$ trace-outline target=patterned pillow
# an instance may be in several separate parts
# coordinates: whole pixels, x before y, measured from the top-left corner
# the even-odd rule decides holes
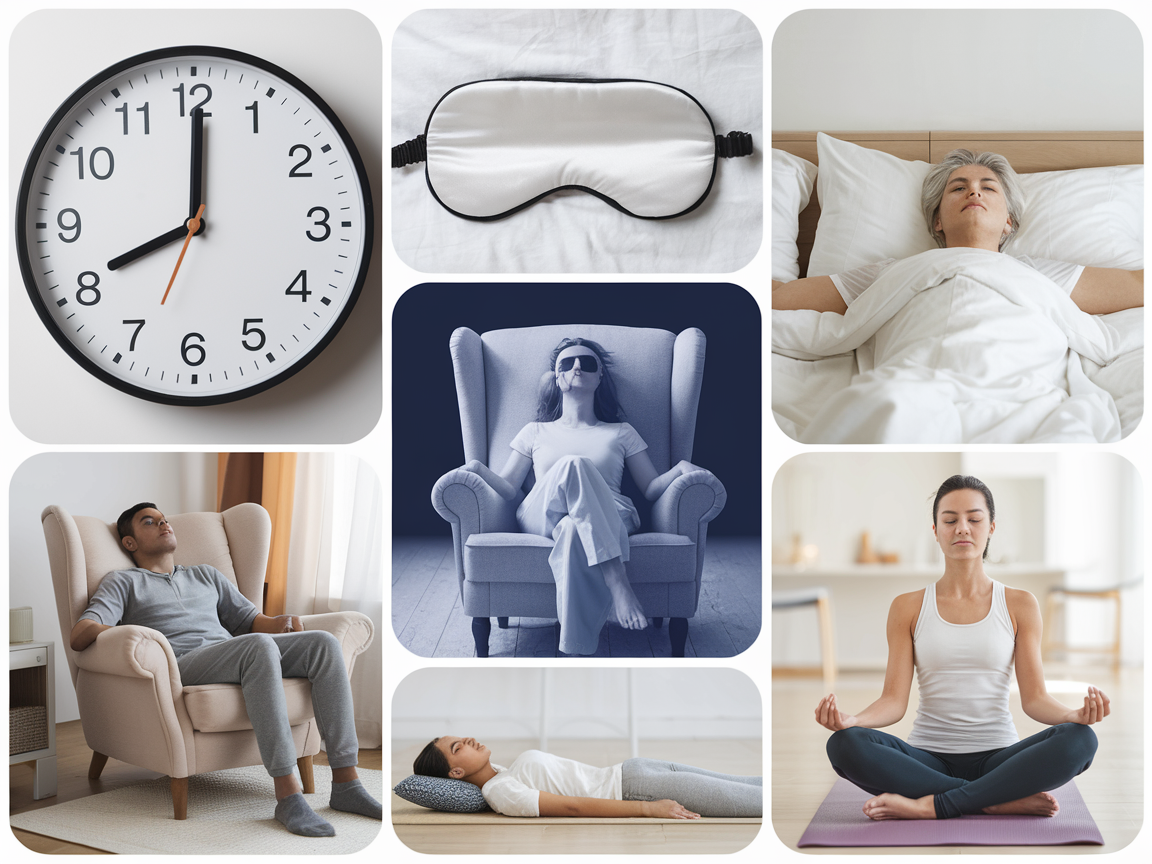
[[[462,780],[426,776],[413,774],[402,781],[392,790],[400,797],[412,803],[435,810],[450,812],[467,813],[484,811],[490,809],[483,797],[480,788],[473,784]]]

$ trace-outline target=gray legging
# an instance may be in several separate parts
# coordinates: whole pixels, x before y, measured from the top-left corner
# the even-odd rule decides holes
[[[637,801],[674,800],[686,808],[707,817],[762,817],[762,777],[724,774],[677,763],[635,757],[622,763],[622,796],[624,800]]]
[[[313,708],[331,768],[356,766],[358,753],[352,697],[339,640],[326,630],[279,634],[247,634],[191,651],[177,659],[184,685],[236,683],[241,685],[246,709],[254,730],[264,766],[274,778],[291,773],[296,764],[296,749],[290,728],[282,682],[283,678],[308,678],[311,682]]]

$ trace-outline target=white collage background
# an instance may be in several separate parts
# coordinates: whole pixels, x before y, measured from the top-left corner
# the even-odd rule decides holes
[[[372,394],[340,418],[348,432],[332,437],[317,383],[310,410],[301,412],[290,397],[273,399],[259,416],[242,408],[187,419],[187,428],[165,420],[159,428],[145,425],[154,421],[149,406],[125,404],[122,437],[118,425],[91,424],[83,411],[71,417],[72,432],[64,430],[61,404],[80,404],[98,414],[105,411],[98,382],[85,380],[75,393],[58,392],[52,369],[68,359],[47,355],[32,363],[15,349],[27,342],[27,328],[41,327],[31,314],[16,263],[10,220],[26,150],[26,136],[18,136],[17,112],[26,124],[34,114],[45,120],[63,97],[46,98],[38,106],[25,89],[40,77],[62,79],[65,95],[96,70],[144,48],[129,48],[106,62],[86,65],[48,37],[42,45],[23,46],[8,42],[7,85],[1,90],[8,125],[8,269],[8,350],[0,352],[0,381],[12,413],[0,421],[0,475],[10,481],[24,461],[43,453],[195,451],[205,453],[229,450],[335,450],[357,455],[374,468],[385,490],[384,525],[386,571],[391,527],[391,378],[396,375],[391,352],[391,310],[402,292],[423,282],[550,281],[655,281],[730,282],[743,286],[760,303],[763,327],[762,345],[763,415],[762,465],[764,577],[770,579],[771,484],[781,464],[808,449],[779,432],[770,412],[770,244],[764,242],[752,260],[735,272],[506,274],[420,271],[408,267],[394,249],[389,168],[383,162],[394,138],[386,120],[391,114],[393,34],[414,6],[353,1],[342,5],[376,29],[381,49],[380,81],[344,94],[339,105],[326,95],[338,112],[366,111],[369,142],[356,141],[368,166],[379,219],[373,269],[359,308],[369,316],[380,315],[378,336],[370,319],[362,332],[373,349],[354,353],[353,369],[338,368],[345,358],[333,346],[323,368],[307,374],[333,374],[347,387]],[[726,5],[747,17],[760,33],[764,48],[764,130],[756,151],[767,153],[774,87],[771,77],[772,38],[780,22],[808,6],[795,2],[738,2]],[[384,747],[388,747],[391,694],[405,677],[422,668],[471,666],[478,661],[427,660],[401,650],[388,628],[388,603],[385,599],[384,658]],[[765,719],[771,713],[771,617],[765,613],[759,640],[736,658],[692,664],[739,670],[759,687]],[[1146,477],[1152,464],[1152,433],[1145,422],[1128,440],[1087,448],[1121,455]],[[206,9],[170,13],[187,23],[186,37],[170,43],[225,43],[226,32],[211,40],[205,36],[226,14]],[[799,859],[777,841],[768,818],[756,839],[733,857],[745,861]],[[416,860],[418,856],[398,841],[386,820],[379,839],[358,858]],[[981,40],[980,31],[941,35],[940,63],[962,62],[964,46]],[[305,60],[291,69],[325,95],[341,87],[327,84],[328,72]],[[1141,3],[1124,0],[1111,5],[1133,19],[1147,38],[1152,31],[1152,17]],[[9,4],[1,11],[9,36],[41,4]],[[1141,860],[1149,845],[1144,837],[1120,853],[1120,860]],[[168,11],[166,6],[130,2],[115,5],[128,12]],[[309,3],[252,3],[254,8],[309,10]],[[811,56],[812,75],[821,77],[829,71],[829,57]],[[516,3],[523,8],[583,8],[582,3]],[[635,664],[676,670],[686,662],[661,659]],[[989,101],[1027,98],[1009,91],[974,96]],[[0,495],[9,526],[14,524],[17,502]],[[540,667],[546,661],[493,661],[493,666]],[[1072,3],[1021,3],[1021,8],[1078,8]],[[6,852],[14,857],[31,855],[8,835]],[[612,8],[666,8],[672,4],[608,4]],[[453,7],[483,9],[498,5],[460,0]],[[72,9],[103,10],[104,5],[76,0]],[[371,423],[377,402],[373,387],[381,391],[379,422]],[[596,667],[597,661],[567,659],[571,666]],[[271,44],[285,35],[271,30],[261,37]],[[765,748],[764,774],[771,772],[770,748]],[[764,171],[764,199],[770,195],[770,179]],[[134,45],[146,35],[144,28],[127,41]],[[834,7],[869,8],[851,0]],[[26,428],[37,428],[39,441],[25,435]],[[923,4],[885,3],[885,8],[918,6]],[[979,8],[985,4],[959,3],[959,8]],[[378,92],[379,106],[364,106]],[[769,742],[771,731],[765,720],[763,738]],[[900,452],[898,447],[884,446],[873,450]],[[6,530],[3,541],[6,552],[12,540]],[[955,128],[966,128],[962,111]],[[770,817],[771,797],[767,796],[765,816]],[[260,54],[259,45],[240,48]],[[360,44],[373,44],[369,31]]]

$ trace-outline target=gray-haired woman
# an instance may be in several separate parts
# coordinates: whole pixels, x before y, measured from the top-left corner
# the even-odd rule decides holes
[[[960,149],[952,151],[930,170],[923,183],[921,207],[929,233],[941,248],[969,247],[1003,252],[1020,228],[1024,217],[1024,201],[1018,178],[1005,157],[995,153]],[[1083,267],[1065,262],[1022,256],[1013,256],[1065,289],[1079,309],[1090,314],[1102,314],[1143,306],[1143,271],[1129,271],[1111,268]],[[785,283],[773,281],[772,308],[781,310],[804,309],[844,314],[850,304],[896,260],[889,258],[836,275],[809,277]]]

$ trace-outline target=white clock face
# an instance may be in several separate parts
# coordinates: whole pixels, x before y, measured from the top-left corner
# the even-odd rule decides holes
[[[187,46],[139,55],[102,72],[76,91],[49,122],[28,159],[18,201],[17,246],[26,285],[44,325],[77,362],[102,380],[136,396],[173,404],[211,404],[240,398],[268,388],[304,366],[329,342],[351,311],[363,283],[371,253],[372,218],[370,194],[362,162],[343,126],[319,97],[290,74],[255,57],[223,49]],[[191,218],[201,211],[199,231]]]

